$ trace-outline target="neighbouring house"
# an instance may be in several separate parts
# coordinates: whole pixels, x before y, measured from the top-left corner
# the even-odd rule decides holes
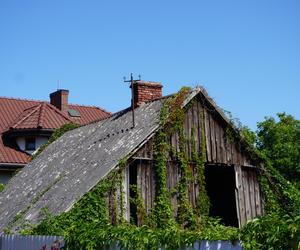
[[[226,225],[241,227],[248,221],[264,213],[261,190],[258,180],[260,164],[258,160],[237,133],[230,122],[201,86],[175,95],[162,97],[162,84],[135,80],[133,102],[134,106],[135,126],[132,121],[132,109],[128,108],[112,115],[104,120],[83,126],[68,132],[51,144],[35,159],[14,176],[0,196],[0,231],[7,227],[14,232],[18,232],[24,223],[37,224],[41,219],[41,211],[46,207],[51,214],[55,215],[71,210],[75,203],[88,192],[92,192],[94,187],[110,173],[116,169],[120,169],[122,178],[122,185],[117,186],[116,190],[107,193],[107,203],[112,221],[116,216],[115,211],[122,211],[122,216],[127,220],[134,218],[137,225],[142,224],[136,205],[131,199],[135,192],[131,187],[135,186],[140,193],[145,211],[149,213],[154,207],[157,188],[157,164],[158,160],[157,138],[162,130],[167,126],[169,132],[163,137],[170,150],[164,151],[166,172],[165,180],[167,189],[172,194],[171,201],[173,216],[177,217],[179,203],[178,186],[183,180],[183,164],[186,164],[185,168],[190,174],[188,186],[188,202],[193,207],[197,206],[201,192],[198,181],[200,173],[196,167],[195,157],[200,159],[205,168],[206,191],[211,203],[209,214],[213,216],[219,216]],[[172,112],[172,108],[183,111],[181,130],[178,130],[177,117]],[[123,203],[124,209],[113,209],[119,205],[114,196],[120,201],[120,194],[124,195]],[[180,161],[178,155],[185,157],[186,161]],[[164,118],[168,120],[167,124],[163,123]]]
[[[0,183],[5,183],[9,180],[16,170],[23,168],[30,160],[33,153],[43,144],[49,139],[54,130],[68,123],[75,123],[79,125],[83,125],[106,118],[111,115],[110,113],[98,107],[78,105],[69,104],[68,99],[69,91],[61,89],[50,94],[50,102],[1,97],[0,98]]]

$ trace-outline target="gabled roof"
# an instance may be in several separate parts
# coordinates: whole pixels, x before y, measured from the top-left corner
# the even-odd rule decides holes
[[[111,115],[110,113],[97,107],[68,104],[69,109],[76,110],[80,115],[80,117],[72,117],[68,114],[62,112],[48,102],[31,100],[18,99],[14,98],[0,97],[0,165],[8,165],[24,164],[28,163],[30,156],[24,152],[18,150],[17,146],[12,144],[9,142],[3,142],[2,134],[5,132],[17,130],[36,129],[48,129],[53,130],[66,123],[72,122],[83,125],[106,118]]]
[[[32,129],[36,128],[43,129],[54,129],[58,128],[67,123],[71,123],[73,121],[69,117],[52,105],[46,102],[41,103],[24,110],[15,120],[9,127],[10,130],[27,129]]]
[[[159,120],[161,108],[163,107],[164,98],[151,101],[135,109],[135,127],[132,127],[132,118],[131,109],[126,109],[113,115],[107,119],[84,126],[68,132],[45,149],[38,158],[31,162],[11,180],[2,193],[0,193],[0,230],[3,230],[14,218],[18,213],[22,213],[24,219],[34,224],[39,221],[41,208],[47,207],[52,214],[58,214],[62,212],[70,210],[77,201],[118,165],[121,160],[132,155],[148,141],[155,133],[159,127]],[[202,88],[195,88],[188,95],[185,100],[184,105],[185,105],[198,94],[206,95]],[[14,225],[14,230],[18,230],[19,222]],[[208,103],[214,104],[211,99],[207,99]]]

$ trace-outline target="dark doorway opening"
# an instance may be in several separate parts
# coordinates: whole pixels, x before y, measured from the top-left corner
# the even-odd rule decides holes
[[[231,226],[238,227],[238,223],[236,203],[235,190],[235,172],[233,166],[220,166],[210,165],[206,166],[205,175],[207,192],[211,202],[210,216],[215,217],[219,217],[223,223],[227,226]]]
[[[129,170],[129,194],[130,200],[129,198],[130,208],[130,222],[135,224],[137,225],[138,218],[137,217],[137,206],[134,200],[136,198],[137,194],[137,165],[138,164],[134,163],[130,165]]]

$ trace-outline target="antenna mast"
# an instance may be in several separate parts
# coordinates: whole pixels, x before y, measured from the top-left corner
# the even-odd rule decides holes
[[[140,76],[139,74],[139,79],[134,80],[133,78],[133,74],[131,72],[130,79],[131,80],[126,80],[126,77],[124,77],[124,82],[126,83],[130,83],[131,93],[132,96],[131,101],[132,117],[133,128],[134,126],[135,128],[135,121],[134,106],[135,101],[134,98],[134,91],[133,84],[136,82],[141,80]]]

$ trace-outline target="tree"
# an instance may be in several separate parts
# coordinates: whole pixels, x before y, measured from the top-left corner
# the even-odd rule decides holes
[[[257,138],[257,146],[259,150],[263,153],[271,160],[273,167],[277,169],[286,179],[295,184],[298,189],[300,189],[300,120],[295,119],[294,117],[285,113],[278,113],[278,122],[272,117],[268,117],[262,122],[258,123]]]

